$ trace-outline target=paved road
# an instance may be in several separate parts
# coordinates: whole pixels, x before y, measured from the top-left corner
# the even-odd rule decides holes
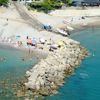
[[[34,28],[40,31],[41,31],[44,29],[42,28],[43,26],[44,25],[35,18],[30,16],[25,10],[22,6],[23,5],[18,4],[17,2],[13,2],[14,6],[15,4],[16,9],[22,18],[23,19],[28,23],[26,24],[28,24]]]

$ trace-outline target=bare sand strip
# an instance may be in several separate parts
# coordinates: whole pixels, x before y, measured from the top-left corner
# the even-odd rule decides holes
[[[94,16],[100,16],[100,7],[88,7],[84,9],[80,8],[82,7],[78,8],[77,7],[75,8],[67,8],[63,10],[56,10],[51,12],[50,15],[55,16],[61,17],[65,17],[68,16],[66,17],[70,16],[68,17],[75,16],[91,16],[89,17]]]

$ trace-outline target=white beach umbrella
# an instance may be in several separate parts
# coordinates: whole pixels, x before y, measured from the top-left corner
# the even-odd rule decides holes
[[[50,47],[50,48],[57,49],[58,47],[58,45],[56,44],[52,44]]]
[[[41,38],[39,39],[41,43],[45,43],[45,39],[43,38]]]

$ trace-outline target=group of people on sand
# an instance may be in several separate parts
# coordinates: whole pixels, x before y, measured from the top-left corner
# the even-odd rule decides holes
[[[24,45],[28,45],[26,46],[30,48],[33,47],[44,50],[45,49],[49,51],[53,51],[57,49],[59,47],[61,47],[50,38],[50,41],[48,38],[47,40],[43,37],[38,38],[38,39],[34,37],[26,36],[26,42],[24,42],[21,40],[21,36],[20,35],[16,35],[16,36],[5,38],[3,38],[2,42],[5,43],[7,43],[8,45],[8,43],[13,46],[17,48],[18,47],[24,47]]]
[[[26,37],[27,41],[27,45],[33,46],[37,47],[37,44],[45,44],[47,40],[46,40],[43,38],[41,38],[37,39],[33,37],[34,38],[30,38],[29,36]]]
[[[34,46],[39,49],[45,50],[45,49],[49,51],[53,51],[64,46],[64,42],[62,41],[58,41],[60,42],[56,43],[50,38],[50,41],[49,39],[47,40],[43,38],[38,38],[40,39],[32,38],[34,39],[27,37],[29,36],[26,37],[27,41],[27,45],[30,46]]]

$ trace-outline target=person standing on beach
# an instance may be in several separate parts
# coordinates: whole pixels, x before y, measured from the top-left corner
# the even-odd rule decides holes
[[[28,36],[25,38],[28,39]]]
[[[8,22],[8,17],[7,20]]]

